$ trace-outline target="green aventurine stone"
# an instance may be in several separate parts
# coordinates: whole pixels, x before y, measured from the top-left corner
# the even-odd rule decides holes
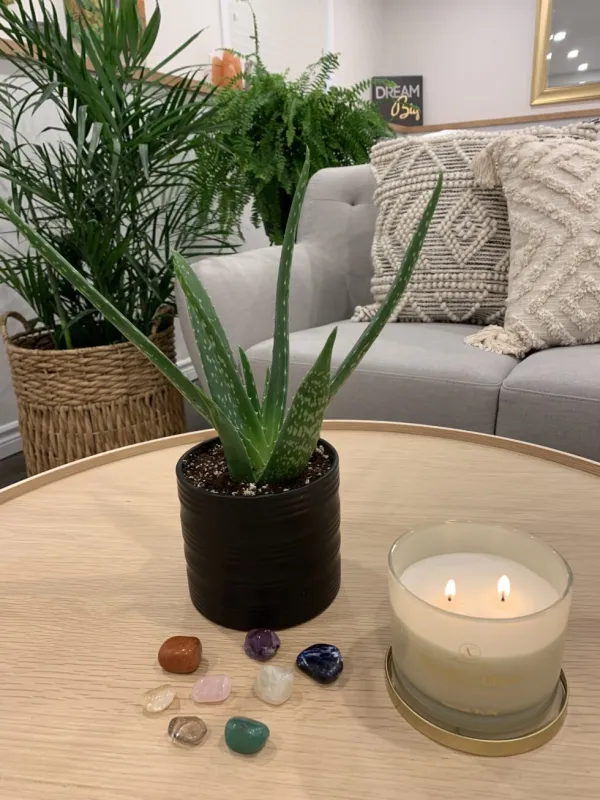
[[[265,746],[270,734],[269,728],[265,724],[253,719],[242,717],[233,717],[226,722],[225,731],[225,740],[228,747],[233,751],[240,754],[249,755],[257,753]]]

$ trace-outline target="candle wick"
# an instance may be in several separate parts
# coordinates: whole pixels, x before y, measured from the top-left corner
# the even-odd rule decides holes
[[[449,603],[450,602],[452,601],[452,596],[449,595],[447,598]]]
[[[505,595],[503,592],[501,596],[501,601],[504,602],[505,602]]]

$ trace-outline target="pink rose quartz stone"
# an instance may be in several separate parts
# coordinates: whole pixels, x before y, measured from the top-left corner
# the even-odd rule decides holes
[[[225,701],[229,696],[231,692],[231,681],[229,677],[225,675],[211,675],[200,678],[194,685],[192,691],[192,699],[197,703],[219,703]]]

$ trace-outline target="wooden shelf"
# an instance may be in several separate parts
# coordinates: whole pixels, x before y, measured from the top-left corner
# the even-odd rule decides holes
[[[179,78],[171,74],[167,74],[159,72],[154,72],[149,79],[150,81],[160,83],[167,86],[175,86],[182,82],[184,78]],[[8,56],[23,53],[22,49],[15,42],[5,39],[0,39],[0,57],[3,55]],[[199,80],[194,80],[190,85],[190,89],[195,89],[202,82]],[[213,87],[210,85],[205,85],[201,92],[208,94]],[[93,72],[93,66],[88,62],[88,71]],[[137,78],[143,77],[141,72],[136,75]]]
[[[418,127],[407,127],[393,124],[389,125],[394,131],[404,134],[418,134],[436,132],[448,130],[482,128],[522,124],[533,124],[561,120],[600,117],[600,107],[568,111],[563,111],[502,118],[484,119],[429,125]]]

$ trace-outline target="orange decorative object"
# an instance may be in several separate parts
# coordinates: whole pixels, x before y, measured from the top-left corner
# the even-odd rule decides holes
[[[216,86],[220,86],[223,85],[223,62],[221,58],[215,55],[212,59],[211,83]]]
[[[232,85],[236,88],[243,88],[243,80],[240,76],[235,82],[234,79],[242,74],[242,66],[240,58],[230,51],[224,50],[222,58],[217,56],[212,58],[212,83],[217,86]]]

